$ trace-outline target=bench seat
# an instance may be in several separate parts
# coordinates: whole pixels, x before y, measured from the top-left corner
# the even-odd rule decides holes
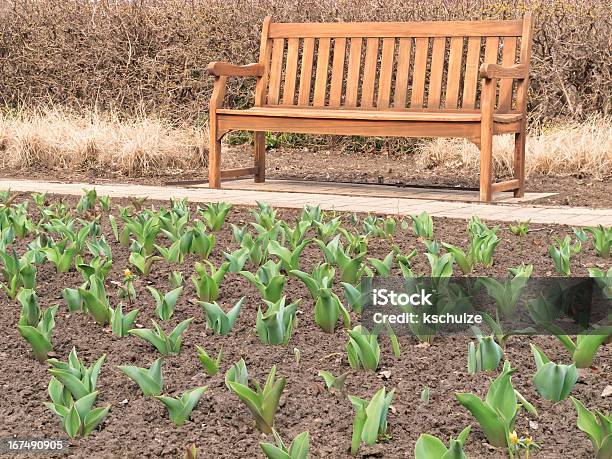
[[[392,110],[360,110],[317,108],[306,107],[302,108],[287,108],[275,106],[270,107],[264,106],[240,110],[230,109],[218,109],[216,114],[221,115],[255,116],[262,117],[303,118],[316,119],[371,120],[390,121],[455,122],[481,122],[481,112],[467,113],[463,111],[444,111],[432,112],[428,111]],[[493,121],[497,123],[512,123],[522,119],[522,113],[510,113],[508,114],[493,114]]]

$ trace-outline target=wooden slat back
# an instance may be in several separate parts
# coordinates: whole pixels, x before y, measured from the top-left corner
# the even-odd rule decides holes
[[[325,106],[327,83],[329,59],[331,39],[329,38],[324,38],[319,40],[315,82],[314,93],[313,106],[317,107],[321,107]]]
[[[358,95],[359,79],[361,58],[362,38],[352,38],[350,41],[350,50],[348,64],[348,72],[347,76],[345,106],[351,108],[356,107]]]
[[[283,105],[293,105],[295,102],[295,90],[296,86],[299,45],[299,39],[295,38],[289,38],[288,42],[284,84],[283,99]]]
[[[463,37],[452,37],[450,41],[450,51],[448,63],[446,91],[445,104],[445,108],[449,108],[454,109],[458,107],[458,97],[460,84],[464,41]]]
[[[462,101],[462,108],[471,109],[475,108],[478,83],[478,76],[480,64],[481,37],[470,37],[468,41],[464,77],[464,81]]]
[[[429,38],[420,37],[415,39],[415,53],[413,71],[413,77],[411,89],[411,93],[410,108],[422,108],[424,99],[428,51]]]
[[[280,38],[273,39],[272,51],[272,55],[269,73],[269,84],[267,98],[267,103],[270,105],[276,105],[279,103],[281,74],[285,39]]]
[[[513,85],[514,81],[511,79],[504,79],[499,82],[499,91],[498,112],[508,112],[512,108],[513,92]],[[510,66],[516,63],[517,39],[516,37],[504,37],[502,48],[502,66]]]
[[[334,41],[333,55],[332,72],[328,107],[339,107],[341,103],[343,84],[346,49],[346,38],[336,38]]]
[[[376,72],[378,64],[378,54],[379,40],[376,38],[368,38],[366,41],[366,51],[364,64],[363,79],[361,87],[361,101],[360,106],[364,108],[369,108],[373,106],[373,102],[376,76]]]
[[[394,58],[395,40],[394,38],[384,38],[382,46],[380,70],[377,102],[376,104],[377,108],[388,108],[390,103],[390,99]]]
[[[446,37],[436,37],[433,41],[432,49],[431,66],[427,107],[430,109],[440,109],[441,92],[445,57]]]
[[[484,54],[483,63],[491,63],[495,64],[499,63],[499,53],[500,37],[487,37],[485,41],[485,49]]]
[[[410,61],[412,43],[412,39],[408,38],[399,38],[399,48],[397,58],[397,70],[394,93],[395,93],[394,100],[394,108],[405,107],[406,103],[408,83],[409,79]]]
[[[308,106],[310,101],[311,83],[314,56],[315,38],[305,38],[303,44],[303,48],[301,58],[301,64],[300,81],[298,99],[298,106]]]
[[[528,63],[530,52],[529,41],[522,37],[531,30],[524,21],[459,21],[455,22],[397,23],[362,23],[306,24],[264,23],[260,61],[265,67],[264,75],[259,81],[256,93],[256,105],[310,106],[315,107],[396,110],[423,110],[427,111],[456,110],[474,111],[479,109],[482,83],[478,69],[483,62],[511,65],[517,62]],[[525,85],[509,80],[499,80],[499,98],[496,105],[498,112],[522,111],[526,97]]]

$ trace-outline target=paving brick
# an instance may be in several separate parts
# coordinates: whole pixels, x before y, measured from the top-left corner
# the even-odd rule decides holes
[[[300,208],[307,204],[320,204],[323,209],[384,214],[414,215],[425,211],[434,216],[468,219],[474,214],[485,220],[496,220],[509,222],[530,220],[534,223],[580,225],[612,225],[612,209],[594,209],[575,207],[536,206],[526,202],[492,205],[466,201],[464,190],[463,201],[456,198],[462,192],[419,189],[411,194],[391,187],[380,188],[376,185],[320,184],[313,186],[306,182],[294,182],[290,186],[271,181],[265,183],[265,188],[250,181],[243,181],[244,189],[227,188],[212,190],[202,186],[172,187],[109,183],[94,185],[99,194],[114,197],[124,197],[135,196],[163,200],[186,197],[193,202],[225,201],[244,206],[255,205],[256,201],[267,202],[277,207]],[[0,179],[0,189],[27,192],[47,192],[59,194],[81,195],[83,188],[93,188],[92,184]],[[503,194],[505,201],[518,201],[507,194]],[[447,200],[434,200],[430,196],[437,196]],[[321,192],[316,194],[313,190]]]

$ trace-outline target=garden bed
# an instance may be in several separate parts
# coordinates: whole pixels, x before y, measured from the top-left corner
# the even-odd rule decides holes
[[[186,447],[194,443],[202,457],[263,457],[258,442],[274,440],[259,433],[248,410],[224,384],[224,372],[242,357],[246,362],[250,376],[262,382],[274,364],[287,382],[274,423],[283,439],[291,439],[304,430],[310,432],[312,457],[349,457],[354,410],[345,393],[329,393],[317,373],[324,369],[336,375],[348,371],[346,393],[369,399],[380,387],[397,390],[389,415],[389,440],[370,447],[362,446],[357,455],[375,457],[410,457],[420,433],[431,433],[446,441],[470,424],[474,427],[464,450],[469,457],[505,457],[504,449],[489,446],[477,422],[455,399],[454,392],[473,392],[483,397],[491,379],[499,372],[470,374],[466,370],[467,337],[437,337],[431,345],[420,344],[414,337],[400,336],[401,357],[393,356],[387,337],[381,337],[381,364],[376,372],[350,369],[344,349],[349,336],[339,323],[333,335],[324,333],[313,321],[313,300],[302,282],[290,276],[284,291],[290,301],[302,298],[297,315],[299,323],[287,345],[262,345],[254,330],[261,294],[238,273],[227,273],[221,287],[218,302],[227,309],[245,295],[245,304],[232,331],[226,337],[211,334],[191,280],[197,256],[188,254],[180,267],[163,261],[156,262],[148,279],[136,274],[134,285],[138,297],[132,307],[140,310],[136,323],[147,328],[156,318],[154,301],[145,287],[151,285],[163,292],[170,290],[168,276],[172,271],[181,270],[185,287],[171,319],[162,325],[167,331],[186,318],[195,318],[185,333],[180,354],[163,358],[164,393],[175,396],[190,388],[209,386],[186,424],[175,428],[161,402],[143,395],[139,387],[117,368],[118,364],[147,367],[160,355],[152,346],[135,336],[119,338],[84,313],[69,313],[61,293],[65,287],[75,288],[83,282],[80,272],[58,273],[49,262],[38,267],[36,290],[41,308],[60,304],[53,336],[53,355],[64,361],[73,346],[88,366],[106,353],[98,385],[98,406],[111,404],[109,415],[88,437],[70,441],[71,457],[180,457]],[[29,344],[18,334],[19,304],[0,292],[3,319],[0,325],[0,436],[66,438],[58,417],[45,407],[49,380],[48,365],[34,361]],[[553,361],[568,363],[570,357],[556,337],[510,337],[505,356],[518,370],[513,378],[514,387],[539,409],[539,418],[520,411],[516,427],[519,436],[526,431],[543,447],[537,458],[592,457],[594,452],[588,437],[577,429],[575,409],[569,399],[556,403],[545,401],[537,394],[531,381],[536,368],[528,343],[537,343]],[[473,275],[506,276],[508,268],[533,263],[533,276],[554,276],[556,270],[547,252],[554,236],[573,235],[571,227],[532,224],[526,237],[513,236],[503,223],[492,268],[477,267]],[[588,407],[610,412],[612,399],[601,397],[612,373],[612,347],[602,346],[592,368],[582,370],[572,394]],[[411,266],[414,272],[429,272],[424,244],[409,230],[398,228],[394,241],[372,237],[368,245],[368,256],[383,259],[395,242],[404,254],[417,247],[418,252]],[[116,243],[105,212],[101,220],[103,232],[112,248],[113,265],[105,285],[113,307],[118,303],[114,281],[121,282],[126,268],[135,269],[128,261],[129,249]],[[224,260],[222,252],[238,249],[228,223],[242,225],[253,220],[247,208],[233,208],[218,236],[210,259],[216,267]],[[463,247],[467,244],[466,221],[434,218],[435,239]],[[589,241],[571,261],[573,276],[588,276],[588,267],[610,268],[610,261],[597,257]],[[211,378],[204,373],[194,346],[201,345],[211,356],[223,349],[221,371]],[[318,245],[308,245],[300,258],[300,269],[307,272],[324,259]],[[292,223],[300,212],[280,209],[276,217]],[[55,195],[49,199],[75,206],[76,198]],[[430,388],[429,404],[419,400],[425,386]],[[14,242],[19,254],[23,252],[27,240]],[[130,205],[128,200],[113,200],[113,205]],[[342,290],[336,281],[335,291],[342,299]],[[350,226],[349,215],[343,215],[344,225]],[[158,208],[167,203],[146,202]],[[299,349],[300,359],[297,363],[294,348]],[[397,265],[392,273],[401,275]]]
[[[387,185],[427,187],[463,188],[478,189],[478,174],[475,168],[462,168],[452,162],[431,168],[418,164],[412,155],[389,155],[385,153],[343,152],[332,149],[311,149],[307,151],[285,148],[280,148],[267,152],[267,178],[274,179],[360,183],[382,183]],[[172,170],[168,168],[158,168],[147,175],[131,177],[122,172],[113,171],[106,167],[85,169],[74,168],[49,170],[46,166],[39,170],[36,166],[26,169],[5,167],[1,175],[7,178],[17,178],[47,180],[51,179],[70,182],[78,181],[93,184],[111,183],[115,182],[157,185],[188,183],[192,181],[206,181],[208,177],[206,167],[197,165],[191,170]],[[599,179],[581,174],[569,175],[546,175],[534,173],[526,178],[526,192],[556,193],[551,196],[530,202],[530,204],[607,208],[611,206],[612,182],[610,178]],[[223,144],[224,167],[243,167],[250,163],[250,146],[230,146]]]

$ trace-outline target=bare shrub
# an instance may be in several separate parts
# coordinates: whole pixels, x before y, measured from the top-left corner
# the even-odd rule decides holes
[[[188,2],[176,0],[126,1],[52,0],[4,1],[0,13],[1,47],[0,98],[10,107],[58,104],[74,108],[93,107],[131,115],[155,113],[159,117],[202,125],[205,119],[212,82],[202,71],[210,60],[225,60],[240,64],[256,61],[258,55],[261,21],[269,13],[278,21],[393,21],[504,18],[520,17],[526,9],[534,11],[536,18],[529,104],[531,119],[543,122],[556,118],[587,119],[592,113],[611,114],[612,108],[611,43],[612,29],[610,20],[611,0],[386,0],[192,0]],[[252,96],[252,80],[232,80],[228,97],[231,106],[245,107]]]

